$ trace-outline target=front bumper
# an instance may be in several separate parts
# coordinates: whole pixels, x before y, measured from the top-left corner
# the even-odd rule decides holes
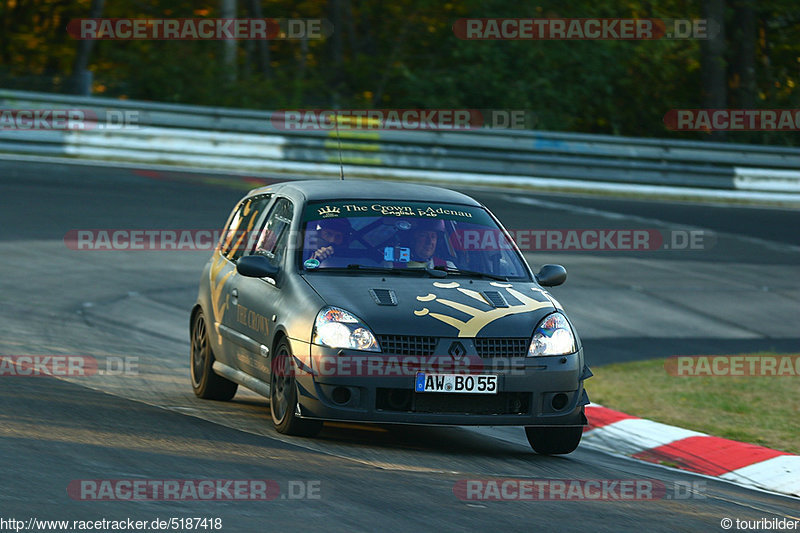
[[[296,374],[302,418],[364,422],[439,425],[583,426],[587,423],[582,409],[589,401],[582,382],[592,374],[585,366],[582,349],[571,355],[534,358],[498,358],[486,359],[468,358],[468,363],[460,366],[456,363],[448,370],[442,357],[435,358],[436,364],[391,360],[389,355],[373,354],[365,357],[363,352],[351,352],[312,345],[298,346],[295,340],[294,353],[310,353],[310,359],[304,362],[305,371]],[[498,376],[498,395],[413,392],[417,370],[454,374],[455,369],[474,374],[492,374]],[[348,364],[336,365],[337,358]],[[360,364],[349,364],[358,358]]]

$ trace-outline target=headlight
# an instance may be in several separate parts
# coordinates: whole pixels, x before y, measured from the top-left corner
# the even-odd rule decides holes
[[[564,355],[573,353],[577,351],[575,339],[570,326],[565,316],[559,312],[555,312],[544,318],[537,327],[533,336],[528,352],[528,357],[537,356],[543,356]]]
[[[343,348],[379,352],[380,349],[373,333],[360,320],[350,313],[340,308],[334,307],[327,307],[322,309],[316,318],[312,340],[313,343],[334,348]]]

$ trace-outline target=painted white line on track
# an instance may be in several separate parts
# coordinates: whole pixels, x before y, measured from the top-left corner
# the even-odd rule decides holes
[[[800,246],[786,244],[755,237],[725,232],[720,232],[707,227],[670,222],[655,218],[629,214],[553,201],[523,196],[502,195],[503,199],[509,202],[560,210],[572,213],[600,217],[612,220],[629,220],[641,223],[656,225],[673,229],[698,230],[710,232],[718,236],[728,237],[745,241],[776,251],[785,252],[800,252]]]

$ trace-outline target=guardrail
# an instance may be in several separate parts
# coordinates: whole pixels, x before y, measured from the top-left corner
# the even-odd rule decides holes
[[[565,180],[619,185],[630,184],[728,190],[745,190],[800,193],[800,149],[794,148],[666,140],[536,131],[482,129],[461,131],[340,131],[342,159],[351,175],[447,174],[452,179],[462,176],[496,178]],[[80,109],[93,111],[103,124],[112,112],[138,111],[138,126],[56,131],[25,131],[4,129],[0,123],[0,152],[199,166],[243,170],[276,170],[317,174],[338,174],[339,144],[333,131],[288,131],[274,127],[272,112],[158,103],[16,91],[0,90],[0,109]]]

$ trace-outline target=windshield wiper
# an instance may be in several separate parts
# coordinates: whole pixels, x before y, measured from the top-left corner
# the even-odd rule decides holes
[[[442,266],[438,266],[440,267],[435,267],[437,271],[444,272],[448,274],[452,274],[469,276],[473,276],[485,278],[500,281],[508,281],[508,276],[502,276],[489,273],[476,271],[449,268]]]
[[[443,278],[447,276],[447,272],[439,270],[416,268],[397,268],[374,266],[368,266],[357,264],[350,264],[346,267],[340,267],[322,268],[313,270],[319,272],[350,272],[355,271],[367,273],[407,274],[418,274],[423,272],[432,277]]]
[[[394,268],[388,267],[368,266],[357,264],[349,264],[346,270],[355,270],[367,272],[397,273],[400,272],[425,272],[432,277],[443,278],[447,276],[447,273],[440,270],[436,270],[428,268]]]

